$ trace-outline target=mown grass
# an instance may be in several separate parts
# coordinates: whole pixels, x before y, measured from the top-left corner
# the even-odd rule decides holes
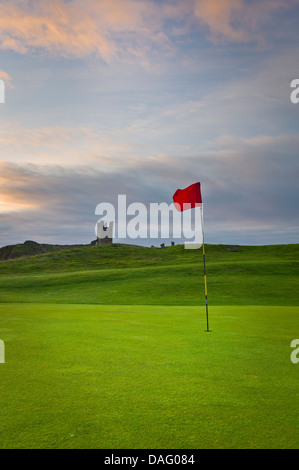
[[[189,307],[58,305],[8,305],[2,305],[0,336],[5,339],[7,363],[1,365],[1,419],[0,424],[1,448],[251,448],[298,448],[298,367],[290,362],[290,342],[298,333],[298,309],[294,307],[214,307],[211,315],[212,333],[205,333],[205,308]]]

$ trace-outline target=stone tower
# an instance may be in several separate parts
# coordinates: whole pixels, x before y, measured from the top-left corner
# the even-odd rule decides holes
[[[97,225],[97,245],[103,245],[112,244],[113,242],[113,222],[110,222],[108,226],[101,220]]]

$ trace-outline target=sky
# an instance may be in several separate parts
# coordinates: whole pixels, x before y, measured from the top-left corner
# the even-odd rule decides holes
[[[239,244],[266,244],[299,243],[298,196],[299,105],[291,101],[291,81],[299,77],[299,0],[64,0],[0,0],[0,78],[5,82],[5,103],[0,106],[0,246],[32,240],[42,243],[86,244],[95,239],[94,226],[99,217],[95,213],[96,206],[103,201],[117,205],[117,195],[126,194],[128,203],[171,203],[174,192],[200,180],[204,205],[205,237],[207,243]],[[133,243],[159,245],[159,240],[141,240]]]

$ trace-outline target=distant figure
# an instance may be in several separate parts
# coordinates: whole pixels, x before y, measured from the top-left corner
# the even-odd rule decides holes
[[[164,248],[165,246],[165,244],[163,242],[160,246],[162,247],[160,248]]]
[[[105,222],[101,220],[97,225],[97,245],[105,245],[112,244],[113,242],[113,222],[110,222],[108,226],[103,223]]]
[[[173,240],[171,243],[171,246],[175,246],[175,242]]]

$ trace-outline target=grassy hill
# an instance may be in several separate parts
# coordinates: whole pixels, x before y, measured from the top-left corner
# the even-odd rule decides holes
[[[8,260],[0,262],[0,302],[43,302],[66,303],[176,305],[203,305],[203,271],[201,250],[185,250],[182,245],[162,249],[116,244],[109,246],[89,246],[63,247],[47,253]],[[276,305],[299,305],[299,245],[257,246],[242,246],[206,245],[206,252],[209,300],[212,305],[240,305],[245,304]]]
[[[5,246],[0,248],[0,261],[6,260],[29,256],[33,256],[38,254],[42,254],[50,252],[64,250],[73,246],[59,245],[45,244],[41,244],[30,240],[28,240],[23,243]],[[72,245],[76,247],[81,245]]]

